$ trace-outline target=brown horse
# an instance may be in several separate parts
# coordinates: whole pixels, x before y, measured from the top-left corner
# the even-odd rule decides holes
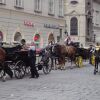
[[[0,63],[3,63],[5,61],[6,53],[4,49],[0,48]]]
[[[0,72],[3,71],[4,72],[1,78],[2,78],[4,82],[5,80],[6,73],[12,78],[13,77],[13,73],[6,63],[5,61],[6,59],[6,53],[4,49],[0,47]]]
[[[72,61],[75,59],[76,49],[74,46],[69,46],[57,44],[54,45],[52,50],[56,57],[57,55],[58,59],[59,67],[61,69],[65,69],[64,65],[65,67],[65,57],[66,57],[70,58],[71,62],[72,65]]]

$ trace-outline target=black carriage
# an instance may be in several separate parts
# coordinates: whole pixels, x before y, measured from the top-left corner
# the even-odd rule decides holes
[[[75,57],[76,55],[75,63],[78,67],[82,67],[83,65],[83,61],[86,60],[84,61],[89,60],[90,55],[89,51],[89,47],[86,47],[82,48],[78,47],[77,50],[76,54]]]
[[[8,68],[9,68],[13,71],[13,75],[14,74],[16,78],[21,79],[26,75],[24,74],[26,74],[30,73],[30,69],[29,64],[30,66],[29,62],[28,51],[21,51],[21,47],[20,45],[16,45],[12,46],[8,45],[9,46],[5,46],[1,47],[6,51],[6,58],[5,63],[7,64]],[[36,66],[37,70],[43,70],[44,73],[47,74],[51,71],[51,68],[52,66],[50,57],[46,58],[46,60],[43,60],[46,56],[47,55],[43,56],[39,56],[39,54],[37,54],[37,58],[36,56],[38,63],[37,61]],[[4,73],[2,69],[0,73],[2,73],[1,75],[2,77]]]
[[[15,65],[15,68],[18,70],[15,70],[15,74],[18,79],[21,72],[22,76],[23,77],[25,76],[23,75],[30,73],[30,69],[29,65],[30,67],[29,61],[30,63],[29,59],[30,60],[28,56],[28,51],[18,51],[16,52],[17,56],[17,61]],[[41,60],[44,59],[45,56],[42,56],[42,57],[37,54],[36,59],[37,57],[37,60],[36,67],[38,71],[41,70],[43,70],[44,74],[46,74],[50,73],[52,65],[51,67],[51,60],[49,56],[46,60]]]

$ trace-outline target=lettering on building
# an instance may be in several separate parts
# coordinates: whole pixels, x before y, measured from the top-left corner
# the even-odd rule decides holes
[[[44,27],[47,28],[58,29],[59,29],[59,25],[48,24],[44,24]]]
[[[32,21],[29,21],[25,20],[24,23],[24,25],[30,27],[34,27],[34,25]]]

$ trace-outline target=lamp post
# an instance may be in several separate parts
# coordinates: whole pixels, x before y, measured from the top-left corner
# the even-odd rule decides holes
[[[67,28],[67,24],[65,19],[65,33],[64,31],[65,35],[69,36],[68,35]]]
[[[96,34],[94,34],[94,44],[96,41]]]

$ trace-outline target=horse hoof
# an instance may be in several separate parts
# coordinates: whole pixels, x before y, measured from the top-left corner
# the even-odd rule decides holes
[[[6,77],[5,76],[2,78],[2,82],[5,82],[6,81]]]

